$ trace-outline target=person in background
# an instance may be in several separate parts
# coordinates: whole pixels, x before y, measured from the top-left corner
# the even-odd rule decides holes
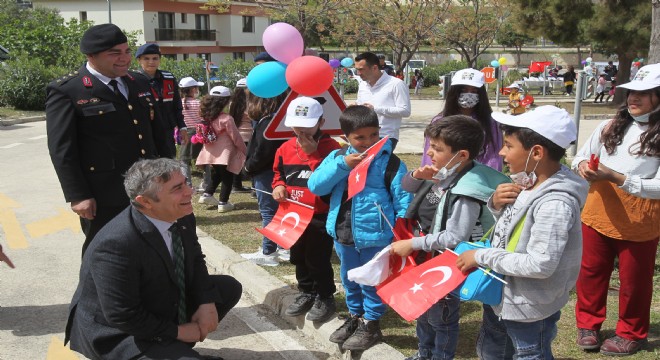
[[[391,76],[395,76],[394,68],[391,66],[386,64],[386,56],[383,54],[378,54],[379,66],[380,70],[387,74]]]
[[[186,126],[187,135],[190,140],[196,133],[196,126],[202,122],[200,111],[200,102],[198,99],[200,92],[199,88],[205,84],[203,82],[199,82],[190,77],[183,77],[179,83],[180,94],[182,105],[182,112]],[[193,143],[189,140],[186,144],[182,144],[179,153],[179,160],[183,162],[185,169],[185,175],[190,186],[192,186],[191,163],[192,159],[196,159],[203,146],[201,143]]]
[[[571,96],[572,94],[573,87],[577,79],[577,75],[572,65],[569,65],[566,72],[564,73],[563,78],[564,84],[565,86],[566,96]]]
[[[605,101],[605,103],[608,103],[610,99],[610,98],[614,96],[616,91],[616,81],[617,80],[613,79],[611,81],[611,86],[608,92],[608,95]]]
[[[604,72],[602,75],[601,73],[597,82],[596,95],[593,103],[597,103],[600,96],[600,103],[603,103],[605,94],[605,86],[607,81],[606,79],[606,75]]]
[[[234,175],[239,173],[244,165],[246,154],[246,147],[232,117],[223,111],[228,106],[231,96],[231,91],[223,86],[216,86],[211,89],[208,95],[203,98],[200,107],[200,114],[215,134],[216,139],[212,141],[205,141],[196,162],[197,165],[208,165],[212,166],[211,179],[197,202],[217,207],[218,212],[225,212],[234,210],[234,205],[228,201],[231,193]],[[219,201],[212,195],[221,183]]]
[[[237,81],[231,100],[229,114],[233,119],[244,142],[247,149],[248,144],[253,132],[252,121],[246,113],[247,105],[247,96],[248,92],[246,78],[242,78]],[[237,193],[250,192],[250,189],[243,187],[242,180],[243,180],[242,171],[234,176],[232,191]]]
[[[422,70],[415,70],[415,74],[416,82],[414,92],[415,95],[419,95],[424,86],[424,77],[421,71]]]
[[[577,285],[576,319],[577,331],[577,345],[584,350],[599,350],[602,354],[614,356],[633,355],[646,344],[649,331],[653,294],[656,256],[660,232],[660,63],[642,67],[633,80],[617,87],[627,90],[626,101],[619,109],[615,117],[599,125],[573,160],[572,167],[579,175],[590,182],[589,194],[581,216],[584,248]],[[611,275],[617,263],[620,283],[618,310],[615,334],[601,343],[600,331],[607,315],[606,309]],[[598,164],[589,160],[594,156],[599,158]]]
[[[613,61],[608,61],[608,65],[605,66],[604,71],[607,77],[607,81],[612,81],[616,76],[618,72],[618,70],[617,66],[613,64]]]
[[[514,83],[507,87],[511,90],[510,91],[508,105],[511,115],[518,115],[522,114],[526,112],[526,108],[523,104],[524,95],[520,93],[520,86]]]
[[[188,143],[188,135],[182,112],[182,108],[178,85],[176,79],[172,73],[159,69],[161,58],[160,45],[147,43],[140,46],[136,52],[135,56],[140,66],[138,72],[148,78],[152,89],[155,90],[157,97],[157,103],[160,108],[161,119],[164,123],[166,133],[164,138],[168,139],[166,145],[167,149],[159,149],[160,155],[172,158],[176,158],[176,150],[174,136],[174,129],[178,127],[181,140],[181,144],[184,145]]]
[[[466,115],[471,117],[481,124],[485,135],[484,145],[481,152],[476,156],[475,160],[483,164],[500,171],[502,170],[502,158],[497,154],[502,145],[502,135],[497,125],[491,116],[492,112],[484,84],[485,80],[483,73],[474,69],[464,69],[456,72],[452,79],[443,110],[431,120],[431,124],[445,116],[456,115]],[[430,157],[427,154],[430,144],[429,139],[425,136],[421,166],[430,165],[432,164]]]

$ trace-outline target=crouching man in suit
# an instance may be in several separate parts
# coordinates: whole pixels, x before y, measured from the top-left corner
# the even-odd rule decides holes
[[[131,202],[129,206],[101,229],[83,257],[78,286],[72,301],[66,331],[65,343],[70,340],[72,349],[92,359],[218,359],[199,355],[192,347],[217,328],[219,322],[240,299],[242,288],[240,283],[232,277],[224,275],[209,275],[195,230],[195,222],[191,200],[193,192],[182,173],[182,164],[174,160],[162,159],[142,160],[131,166],[125,177],[124,185]]]

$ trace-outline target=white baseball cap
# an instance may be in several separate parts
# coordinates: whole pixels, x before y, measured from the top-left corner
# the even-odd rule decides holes
[[[247,87],[247,80],[246,78],[242,78],[238,80],[236,84],[236,87],[245,88]]]
[[[216,86],[210,89],[209,95],[213,96],[224,97],[229,97],[231,96],[231,92],[229,88],[222,86]]]
[[[298,97],[292,101],[288,106],[285,121],[285,126],[290,127],[298,127],[311,128],[315,126],[323,114],[323,106],[316,100],[309,97]]]
[[[510,85],[506,87],[509,88],[514,89],[512,88],[519,89],[520,91],[521,87],[518,84],[514,83],[513,83]]]
[[[642,91],[652,89],[660,86],[660,64],[652,64],[641,67],[637,72],[634,78],[630,82],[617,86],[617,88],[623,88],[638,91]]]
[[[203,86],[205,82],[199,82],[197,81],[191,77],[183,77],[179,82],[179,87],[185,88],[190,87]]]
[[[538,107],[531,111],[515,116],[493,111],[492,116],[494,120],[501,124],[522,128],[527,128],[532,130],[561,147],[565,149],[577,139],[577,128],[575,124],[567,111],[550,105]]]
[[[452,78],[451,82],[451,86],[458,85],[467,85],[479,88],[483,86],[485,82],[484,74],[480,71],[470,68],[457,71]]]

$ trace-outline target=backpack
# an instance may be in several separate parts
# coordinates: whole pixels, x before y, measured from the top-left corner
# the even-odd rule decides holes
[[[396,156],[393,152],[389,157],[385,172],[384,180],[386,188],[392,198],[391,189],[390,191],[391,185],[393,180],[396,175],[401,163],[401,159]],[[342,155],[342,156],[346,154],[348,147],[344,146],[335,153],[335,157]]]

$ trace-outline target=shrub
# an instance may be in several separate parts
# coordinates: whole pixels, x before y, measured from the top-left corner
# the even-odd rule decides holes
[[[49,82],[65,73],[62,69],[54,66],[46,67],[39,58],[23,55],[5,62],[0,68],[0,103],[11,106],[19,110],[32,110],[39,111],[45,109],[45,105],[46,87]]]
[[[250,70],[254,67],[254,63],[241,60],[228,59],[218,64],[218,68],[213,70],[211,77],[217,78],[217,80],[211,80],[211,86],[216,86],[221,85],[233,89],[239,79],[246,77]],[[178,60],[172,60],[168,58],[162,58],[160,68],[161,69],[172,72],[177,79],[190,76],[200,81],[207,82],[204,61],[200,58],[191,58],[182,61]]]
[[[425,79],[423,84],[426,86],[437,86],[439,82],[439,76],[445,75],[450,73],[453,71],[457,71],[463,69],[467,67],[467,63],[464,61],[459,61],[453,60],[441,64],[435,65],[426,66],[422,71]]]
[[[350,79],[345,83],[344,93],[348,94],[349,93],[358,93],[359,83],[356,79]]]

